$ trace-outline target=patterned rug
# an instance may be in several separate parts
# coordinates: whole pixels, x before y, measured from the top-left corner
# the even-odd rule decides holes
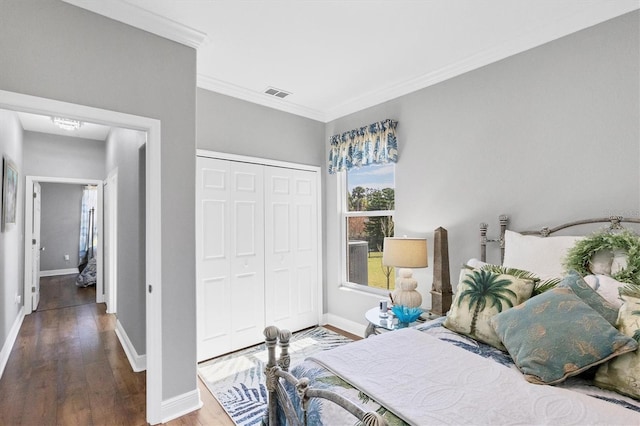
[[[267,359],[265,343],[204,362],[198,365],[198,373],[210,391],[237,425],[259,425],[267,406],[267,395],[263,370]],[[352,340],[323,327],[317,327],[293,334],[289,349],[292,367],[314,353],[340,346]]]

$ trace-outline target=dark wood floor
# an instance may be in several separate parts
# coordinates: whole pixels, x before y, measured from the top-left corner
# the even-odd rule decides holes
[[[40,311],[95,303],[96,297],[96,286],[80,287],[75,287],[75,281],[77,274],[68,275],[49,277],[42,277],[40,280],[40,301],[37,310]]]
[[[75,287],[75,276],[41,278],[41,304],[37,311],[25,317],[0,383],[0,425],[146,425],[145,399],[146,385],[145,372],[134,373],[115,333],[115,315],[105,313],[105,304],[95,304],[95,288],[92,299],[81,292],[85,289]],[[233,422],[202,382],[197,380],[204,406],[200,409],[167,423],[170,426],[184,425],[203,426],[234,426]],[[359,338],[331,328],[355,339]],[[54,291],[56,286],[60,287],[59,292]]]
[[[116,316],[105,313],[105,304],[95,304],[95,287],[79,288],[75,286],[75,275],[41,278],[41,298],[37,311],[25,317],[0,383],[0,425],[146,425],[146,381],[144,372],[134,374],[115,333]],[[209,425],[234,426],[232,421],[202,383],[198,381],[203,407],[199,410],[169,422],[168,425]]]
[[[36,311],[25,318],[0,383],[0,424],[47,425],[145,424],[145,373],[133,373],[115,333],[115,316],[105,314],[105,304],[95,304],[95,289],[92,303]],[[49,301],[46,289],[41,295],[41,306],[66,305],[61,297],[55,302]],[[82,295],[65,301],[67,305],[82,300]],[[73,277],[67,279],[67,285],[75,287]],[[48,288],[48,284],[40,282],[42,290]]]

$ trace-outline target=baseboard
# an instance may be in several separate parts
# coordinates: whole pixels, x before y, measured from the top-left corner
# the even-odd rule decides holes
[[[40,277],[59,276],[63,275],[78,274],[79,272],[78,268],[74,268],[62,269],[54,270],[40,271]]]
[[[323,314],[323,323],[328,324],[343,330],[352,334],[364,337],[366,328],[366,325],[361,324],[341,317],[333,314]]]
[[[24,307],[21,307],[15,320],[4,343],[0,352],[0,378],[2,377],[3,373],[8,362],[9,358],[25,316],[24,311]]]
[[[172,420],[199,409],[203,406],[200,396],[200,392],[197,388],[192,391],[183,394],[161,402],[161,415],[162,423],[166,423]]]
[[[134,372],[138,372],[146,370],[146,355],[139,355],[136,351],[126,332],[122,326],[119,320],[116,320],[116,326],[115,331],[118,338],[123,348],[132,368]]]

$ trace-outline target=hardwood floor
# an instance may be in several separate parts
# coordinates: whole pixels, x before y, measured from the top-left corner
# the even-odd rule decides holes
[[[79,288],[75,286],[75,275],[43,277],[41,281],[41,299],[37,311],[25,317],[0,382],[0,425],[146,425],[146,381],[144,372],[134,374],[115,333],[116,316],[105,313],[105,304],[95,304],[95,287]],[[199,410],[169,422],[168,425],[233,425],[232,421],[202,383],[197,380],[204,406]]]
[[[75,286],[75,280],[78,274],[72,274],[63,276],[43,277],[40,280],[40,302],[37,310],[42,311],[52,309],[95,303],[96,297],[96,286],[80,287]]]
[[[75,276],[49,277],[41,280],[41,301],[37,311],[25,317],[0,382],[0,425],[146,425],[146,381],[144,372],[134,373],[115,333],[115,315],[105,313],[105,304],[95,304],[95,287],[81,289],[75,288]],[[234,426],[233,422],[198,377],[198,384],[203,405],[201,409],[171,421],[166,425],[221,426]],[[329,326],[333,330],[355,339],[360,338]],[[78,294],[93,288],[93,297]],[[43,290],[51,281],[55,284]],[[56,286],[61,287],[59,292],[54,291]]]
[[[105,305],[89,304],[42,311],[26,316],[0,382],[0,416],[2,424],[51,425],[91,424],[98,425],[126,424],[131,425],[145,424],[145,373],[133,373],[114,331],[115,316],[105,314]]]

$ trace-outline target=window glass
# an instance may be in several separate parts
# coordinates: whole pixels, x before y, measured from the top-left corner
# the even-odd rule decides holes
[[[393,268],[382,266],[382,254],[384,237],[394,235],[394,227],[393,216],[395,205],[395,164],[390,164],[368,166],[358,169],[352,169],[347,172],[345,193],[346,201],[345,223],[346,257],[346,279],[348,283],[363,287],[376,288],[382,290],[393,290],[395,286],[395,274]]]

